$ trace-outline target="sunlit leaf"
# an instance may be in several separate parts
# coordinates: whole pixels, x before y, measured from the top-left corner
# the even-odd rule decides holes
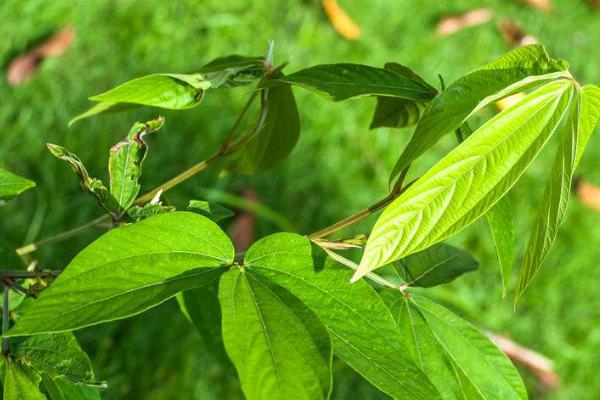
[[[0,200],[5,200],[15,196],[35,186],[35,183],[29,180],[14,174],[9,171],[0,168]]]
[[[223,337],[226,350],[237,369],[245,396],[250,400],[289,399],[327,399],[331,388],[331,347],[330,342],[326,349],[321,349],[313,337],[312,327],[301,315],[297,315],[282,296],[264,279],[234,267],[222,276],[219,291],[219,297],[222,309]]]
[[[459,232],[489,210],[516,182],[535,158],[556,129],[571,105],[573,94],[573,83],[567,79],[547,84],[526,97],[522,101],[492,118],[433,167],[390,204],[378,219],[369,237],[359,269],[353,278],[354,281],[370,271],[430,246]]]
[[[39,388],[41,377],[31,369],[17,361],[9,360],[5,360],[5,371],[3,384],[4,388],[3,397],[4,400],[46,400],[46,396],[43,395]]]
[[[396,398],[425,399],[440,399],[439,394],[412,359],[407,354],[392,316],[375,291],[369,284],[363,281],[353,285],[348,283],[353,271],[330,260],[314,256],[309,240],[305,237],[289,233],[279,233],[265,238],[255,243],[246,253],[245,262],[246,267],[253,272],[269,279],[288,290],[305,304],[317,315],[332,337],[335,355],[344,361],[379,389]]]
[[[395,166],[390,178],[390,182],[394,181],[403,169],[415,160],[447,133],[455,131],[471,115],[489,104],[509,95],[528,89],[557,78],[568,75],[566,62],[550,58],[543,47],[538,45],[531,45],[512,50],[493,62],[473,71],[454,82],[438,96],[434,99],[420,120],[410,141]]]
[[[137,223],[117,228],[103,235],[77,255],[48,289],[44,290],[39,297],[5,336],[19,336],[70,330],[123,318],[140,313],[165,301],[181,291],[201,286],[217,278],[222,271],[221,267],[231,264],[234,254],[234,249],[229,239],[215,223],[204,217],[188,212],[173,212],[152,217]]]
[[[503,197],[485,214],[487,222],[491,232],[499,261],[501,277],[503,288],[503,296],[506,296],[515,258],[515,249],[516,239],[514,215],[512,205],[507,197]]]

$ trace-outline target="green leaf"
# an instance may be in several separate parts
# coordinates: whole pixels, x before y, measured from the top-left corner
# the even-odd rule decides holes
[[[27,367],[16,361],[5,359],[5,366],[4,387],[3,400],[46,400],[46,396],[42,394],[39,388],[41,377],[36,373]]]
[[[264,238],[257,242],[246,252],[245,265],[250,271],[265,277],[286,289],[300,300],[317,315],[332,337],[335,355],[344,361],[382,391],[396,398],[425,399],[440,399],[439,394],[421,370],[406,353],[405,346],[398,337],[398,330],[392,316],[369,283],[362,281],[350,286],[349,281],[352,271],[333,262],[328,258],[326,262],[313,256],[310,241],[305,237],[289,233],[280,233]]]
[[[77,122],[81,120],[89,118],[102,113],[107,113],[125,111],[135,109],[141,107],[140,105],[123,103],[104,102],[100,102],[90,108],[86,111],[78,115],[73,118],[68,122],[68,126],[70,127]]]
[[[393,127],[397,128],[410,126],[416,124],[420,118],[429,101],[414,101],[406,99],[381,96],[378,96],[374,115],[369,129],[373,129],[381,127]],[[384,68],[394,71],[402,75],[420,82],[429,87],[432,93],[436,93],[436,90],[425,82],[421,77],[416,74],[409,68],[397,63],[386,63]]]
[[[447,133],[455,131],[474,113],[489,104],[509,95],[526,90],[559,77],[570,76],[566,70],[568,66],[565,61],[551,59],[544,48],[538,45],[522,46],[509,52],[493,62],[473,71],[454,82],[438,96],[433,100],[419,122],[411,139],[395,166],[389,181],[393,182],[403,169],[415,160]]]
[[[70,333],[47,334],[37,335],[11,341],[11,347],[14,357],[25,365],[29,366],[39,373],[47,375],[52,378],[63,376],[72,381],[82,383],[96,385],[100,384],[96,380],[87,354],[81,349],[74,335]]]
[[[519,278],[515,294],[515,304],[530,284],[548,255],[557,236],[559,228],[564,218],[570,197],[572,178],[576,166],[575,162],[578,151],[582,154],[584,146],[579,144],[580,125],[585,117],[581,116],[581,107],[582,95],[578,93],[577,100],[566,123],[545,190],[524,257],[519,272]],[[588,126],[583,128],[584,141],[589,140]]]
[[[196,212],[216,222],[229,218],[235,215],[234,212],[227,208],[215,203],[210,203],[206,201],[194,200],[190,200],[188,207],[191,211]]]
[[[419,332],[425,331],[424,336],[432,334],[437,342],[444,350],[446,355],[452,362],[454,366],[463,376],[476,392],[478,396],[469,398],[478,398],[489,400],[527,399],[527,391],[517,370],[502,351],[483,334],[470,324],[443,307],[421,296],[412,295],[410,301],[417,307],[410,310],[420,313],[421,324],[413,327],[420,330],[415,334],[419,337]],[[433,361],[437,355],[431,355],[425,348],[421,355],[428,359],[432,356]]]
[[[550,83],[530,94],[514,106],[506,109],[487,122],[428,171],[388,206],[377,221],[371,233],[357,273],[353,278],[353,282],[368,272],[430,246],[459,232],[488,211],[516,182],[535,158],[556,129],[570,106],[573,96],[573,83],[567,79]]]
[[[579,163],[591,136],[595,129],[600,117],[600,87],[593,85],[587,85],[582,88],[580,95],[581,106],[579,121],[575,160],[575,169]]]
[[[236,55],[229,56],[218,58],[201,67],[197,72],[204,74],[206,80],[210,82],[212,88],[227,88],[231,87],[244,86],[249,84],[263,76],[265,72],[263,57],[249,57]]]
[[[226,350],[237,369],[245,396],[248,400],[273,399],[328,399],[331,388],[331,345],[323,354],[314,340],[309,325],[287,305],[284,299],[272,288],[260,278],[239,268],[233,268],[222,276],[219,291],[219,298],[222,310],[223,337]]]
[[[157,203],[151,203],[153,202],[140,206],[134,206],[129,208],[126,213],[128,218],[134,221],[138,221],[157,215],[165,213],[173,212],[177,209],[173,206],[164,206],[161,202]]]
[[[4,169],[0,169],[0,200],[6,200],[18,195],[27,190],[35,186],[34,182],[14,174]]]
[[[398,73],[389,69],[379,68],[363,65],[343,63],[345,64],[327,64],[315,66],[290,74],[278,80],[303,87],[333,101],[339,101],[366,96],[381,96],[396,97],[413,100],[428,100],[434,97],[436,93],[432,88],[421,81]]]
[[[201,286],[219,276],[223,266],[230,265],[233,260],[234,250],[229,239],[214,222],[199,215],[187,212],[175,212],[155,216],[134,224],[117,228],[103,235],[77,255],[48,289],[44,290],[13,328],[8,331],[4,336],[19,336],[72,330],[104,322],[120,319],[140,313],[163,302],[181,291]]]
[[[290,85],[282,85],[263,89],[261,100],[264,119],[260,129],[250,142],[246,145],[240,156],[235,162],[235,169],[240,172],[250,174],[270,169],[277,165],[289,155],[297,143],[300,132],[300,124],[299,115],[295,99]]]
[[[53,380],[44,376],[42,378],[42,382],[51,400],[101,400],[99,389],[97,388],[74,383],[64,378],[57,378]]]
[[[128,133],[126,138],[111,148],[109,160],[110,188],[111,193],[123,209],[127,210],[135,200],[140,190],[140,186],[139,179],[142,173],[142,164],[145,158],[147,151],[147,145],[144,140],[144,136],[160,129],[164,122],[164,117],[159,116],[157,119],[146,122],[147,123],[136,122]]]
[[[480,264],[468,252],[444,243],[438,243],[420,252],[410,255],[396,263],[396,269],[406,285],[410,286],[425,287],[430,287],[449,282],[453,280],[464,273],[476,270]]]
[[[515,258],[515,247],[516,239],[514,214],[512,206],[509,199],[505,196],[498,201],[485,215],[489,228],[491,232],[499,261],[503,290],[503,296],[506,296]]]
[[[99,179],[90,177],[83,163],[78,156],[72,153],[67,148],[49,143],[47,145],[51,153],[56,157],[68,163],[77,175],[79,179],[81,187],[95,198],[100,206],[110,215],[121,215],[122,209],[119,203]]]

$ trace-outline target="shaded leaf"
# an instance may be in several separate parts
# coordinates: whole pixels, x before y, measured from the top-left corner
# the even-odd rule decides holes
[[[128,218],[134,221],[138,221],[157,215],[176,211],[176,208],[173,206],[166,206],[161,203],[149,203],[142,206],[135,206],[131,207],[127,210],[127,214]]]
[[[495,61],[473,71],[457,80],[432,101],[419,122],[407,146],[404,150],[394,168],[390,178],[390,183],[394,181],[403,170],[446,134],[459,128],[467,118],[487,105],[509,95],[513,94],[563,76],[569,76],[566,62],[550,58],[543,47],[538,45],[531,45],[518,48],[507,53]]]
[[[47,334],[37,335],[12,341],[11,346],[12,352],[15,358],[24,364],[29,366],[39,373],[47,375],[52,378],[56,378],[62,376],[67,378],[72,381],[81,383],[98,385],[99,383],[95,380],[90,361],[87,355],[80,347],[74,335],[70,333]]]
[[[97,388],[74,383],[64,378],[51,379],[47,377],[43,376],[42,381],[44,387],[48,393],[50,400],[101,400],[99,389]]]
[[[235,167],[239,172],[251,174],[272,168],[285,159],[291,152],[297,143],[300,132],[300,124],[299,115],[295,99],[290,85],[282,85],[263,89],[261,100],[264,118],[261,128],[253,138],[245,147],[239,158],[235,162]]]
[[[265,61],[263,57],[249,57],[237,55],[222,57],[215,59],[201,67],[196,72],[204,74],[205,79],[210,83],[210,88],[227,88],[231,87],[244,86],[249,84],[263,76],[265,72]]]
[[[33,181],[23,178],[4,169],[0,169],[0,200],[4,200],[9,199],[37,185]]]
[[[144,139],[145,135],[156,131],[160,129],[164,122],[164,117],[160,116],[156,119],[144,123],[136,122],[131,129],[124,140],[121,141],[111,148],[109,160],[110,188],[111,193],[120,205],[123,210],[127,210],[135,200],[140,190],[140,186],[139,179],[142,173],[142,164],[145,158],[147,151],[147,145]]]
[[[516,182],[535,158],[556,129],[570,106],[573,96],[573,83],[567,79],[547,84],[526,97],[516,105],[496,115],[435,165],[389,205],[377,220],[368,241],[358,270],[354,277],[354,281],[370,271],[430,246],[459,232],[489,210]]]
[[[425,399],[437,399],[441,397],[424,374],[406,353],[404,344],[398,337],[398,330],[393,318],[373,288],[363,280],[351,286],[348,281],[353,271],[333,262],[328,258],[326,262],[313,256],[310,241],[305,237],[289,233],[279,233],[259,240],[246,253],[245,264],[252,272],[268,278],[289,291],[299,299],[317,315],[332,337],[335,355],[344,361],[382,391],[396,398]]]
[[[245,272],[238,268],[233,268],[222,276],[219,291],[219,298],[222,310],[223,337],[226,350],[237,369],[245,396],[250,400],[259,399],[327,399],[331,388],[331,348],[323,355],[312,337],[310,325],[306,325],[271,287],[249,271]]]
[[[19,336],[72,330],[104,322],[123,318],[140,313],[165,301],[181,291],[201,286],[217,278],[222,271],[221,267],[231,264],[234,254],[233,246],[228,238],[215,223],[204,217],[188,212],[175,212],[155,216],[134,224],[117,228],[105,234],[87,247],[76,256],[49,288],[45,290],[14,326],[4,336]]]
[[[468,252],[444,243],[438,243],[424,250],[406,257],[396,263],[396,269],[406,285],[411,286],[426,287],[430,287],[449,282],[453,280],[464,273],[476,270],[479,265],[477,261]]]
[[[429,100],[435,96],[430,87],[417,80],[407,77],[389,69],[379,68],[364,65],[344,63],[340,64],[325,64],[315,66],[290,74],[278,80],[303,87],[333,101],[337,101],[366,96],[383,96],[396,97],[414,100]]]
[[[189,201],[188,209],[191,211],[196,212],[216,222],[229,218],[234,216],[234,212],[227,208],[215,203],[210,203],[206,201],[194,200]]]
[[[3,386],[4,386],[3,399],[6,400],[46,400],[46,396],[40,391],[39,386],[41,379],[39,375],[27,367],[18,362],[4,359],[5,370]]]
[[[516,239],[514,213],[511,202],[507,197],[503,197],[485,214],[487,223],[493,238],[494,243],[499,261],[501,277],[503,289],[503,296],[506,296],[515,258],[515,249]]]

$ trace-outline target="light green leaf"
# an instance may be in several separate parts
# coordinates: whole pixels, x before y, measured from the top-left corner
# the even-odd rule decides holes
[[[414,328],[430,330],[438,343],[444,350],[448,358],[452,361],[454,366],[478,394],[477,398],[491,400],[528,399],[527,391],[517,370],[502,351],[483,334],[470,324],[460,318],[443,307],[421,296],[412,295],[410,300],[415,306],[425,324],[418,326]],[[429,358],[431,354],[421,352],[422,356]],[[429,335],[429,331],[424,334]]]
[[[572,177],[576,166],[575,161],[578,148],[583,151],[583,147],[578,146],[579,138],[579,126],[582,120],[581,113],[581,96],[578,92],[576,103],[573,108],[562,133],[561,140],[550,174],[528,244],[519,272],[519,278],[515,294],[515,304],[530,284],[548,255],[558,234],[558,230],[564,218],[570,197]]]
[[[43,375],[42,382],[44,387],[48,393],[51,400],[101,400],[99,389],[97,388],[74,383],[64,378],[57,378],[53,380]]]
[[[310,327],[287,305],[285,301],[264,279],[236,267],[222,275],[219,291],[219,298],[222,310],[223,337],[226,350],[237,369],[245,396],[248,400],[290,399],[328,399],[331,388],[331,347],[323,354],[311,336]]]
[[[4,336],[18,336],[65,331],[123,318],[140,313],[163,302],[181,291],[201,286],[219,276],[223,266],[230,265],[233,260],[234,250],[230,240],[215,223],[204,217],[188,212],[173,212],[152,217],[137,223],[117,228],[103,235],[76,256],[49,288],[45,290],[14,326]]]
[[[398,330],[393,318],[373,288],[366,282],[362,281],[350,286],[349,281],[352,271],[333,262],[328,258],[326,262],[313,256],[310,241],[305,237],[289,233],[279,233],[265,238],[257,242],[246,252],[245,265],[250,271],[270,279],[290,292],[299,299],[317,315],[332,337],[335,354],[382,391],[396,398],[425,399],[429,400],[440,398],[439,394],[416,364],[406,353],[405,346],[398,337]]]
[[[570,76],[566,70],[568,66],[564,61],[550,58],[544,48],[538,45],[531,45],[518,48],[507,53],[495,61],[475,70],[459,79],[451,85],[432,101],[419,122],[411,139],[395,166],[389,181],[393,182],[403,169],[415,160],[447,133],[455,131],[470,116],[490,103],[512,94],[523,91],[560,77]]]
[[[96,385],[100,384],[96,380],[87,354],[81,349],[74,335],[70,333],[47,334],[37,335],[11,341],[11,347],[14,357],[25,365],[29,366],[39,373],[47,375],[52,378],[63,376],[75,382]]]
[[[333,101],[339,101],[366,96],[383,96],[396,97],[413,100],[428,100],[434,97],[436,93],[431,87],[414,78],[408,77],[391,70],[363,65],[343,63],[345,64],[327,64],[315,66],[290,74],[278,80],[303,87]]]
[[[234,216],[234,212],[227,208],[215,203],[210,203],[205,201],[195,200],[190,200],[188,207],[191,211],[196,212],[216,222],[229,218]]]
[[[68,163],[69,165],[77,175],[79,179],[81,187],[95,198],[99,205],[110,215],[117,216],[121,214],[122,210],[119,203],[99,179],[91,178],[83,163],[78,156],[61,146],[49,143],[47,145],[50,152],[56,157]]]
[[[409,256],[395,263],[397,271],[407,286],[430,287],[449,282],[453,280],[464,273],[476,270],[480,264],[468,252],[444,243],[438,243],[424,250]]]
[[[127,210],[135,200],[140,190],[140,186],[139,179],[142,173],[142,164],[145,158],[147,151],[147,145],[144,140],[144,136],[160,129],[164,122],[164,117],[160,116],[156,119],[144,123],[136,122],[131,129],[124,140],[121,141],[111,148],[109,160],[110,188],[111,193],[120,205],[123,210]]]
[[[261,128],[246,146],[240,156],[235,161],[235,169],[240,172],[250,174],[270,169],[277,165],[289,155],[297,143],[300,133],[300,124],[299,115],[295,99],[290,85],[281,85],[263,89],[261,100],[264,118]]]
[[[3,400],[46,400],[46,396],[40,392],[39,385],[41,378],[37,373],[27,367],[16,361],[5,359],[5,368]]]
[[[515,258],[515,246],[516,240],[514,215],[512,205],[509,199],[505,196],[498,201],[485,215],[491,233],[493,238],[500,266],[500,270],[503,288],[503,296],[506,296]]]
[[[420,118],[429,101],[415,101],[406,99],[389,97],[382,96],[378,96],[374,115],[369,129],[373,129],[381,127],[392,127],[397,128],[410,126],[416,124]],[[416,80],[429,87],[431,92],[435,94],[437,91],[429,85],[419,76],[410,69],[398,63],[386,63],[384,68],[394,71],[409,78]]]
[[[579,163],[590,138],[595,129],[600,117],[600,87],[593,85],[587,85],[582,88],[580,96],[581,107],[579,121],[575,160],[575,169]]]
[[[86,111],[76,116],[69,121],[68,124],[69,127],[81,120],[89,118],[102,113],[118,112],[123,111],[135,109],[141,107],[140,105],[124,103],[100,102],[90,108]]]
[[[573,83],[567,79],[550,83],[530,94],[514,106],[506,109],[487,122],[427,172],[389,205],[378,219],[371,233],[358,270],[353,279],[354,282],[368,272],[430,246],[459,232],[488,211],[516,182],[535,158],[556,129],[570,106],[573,96]]]
[[[13,197],[20,194],[25,191],[35,186],[34,182],[14,174],[4,169],[0,169],[0,200],[5,200]]]

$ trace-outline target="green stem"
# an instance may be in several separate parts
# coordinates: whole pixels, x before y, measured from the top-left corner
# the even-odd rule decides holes
[[[9,287],[5,282],[3,285],[3,303],[2,326],[2,336],[9,328],[9,311],[10,313],[9,304]],[[4,355],[8,355],[10,351],[8,338],[2,338],[2,352]]]
[[[0,280],[9,279],[21,279],[41,277],[56,277],[62,272],[58,270],[50,271],[31,271],[9,270],[0,270]]]

